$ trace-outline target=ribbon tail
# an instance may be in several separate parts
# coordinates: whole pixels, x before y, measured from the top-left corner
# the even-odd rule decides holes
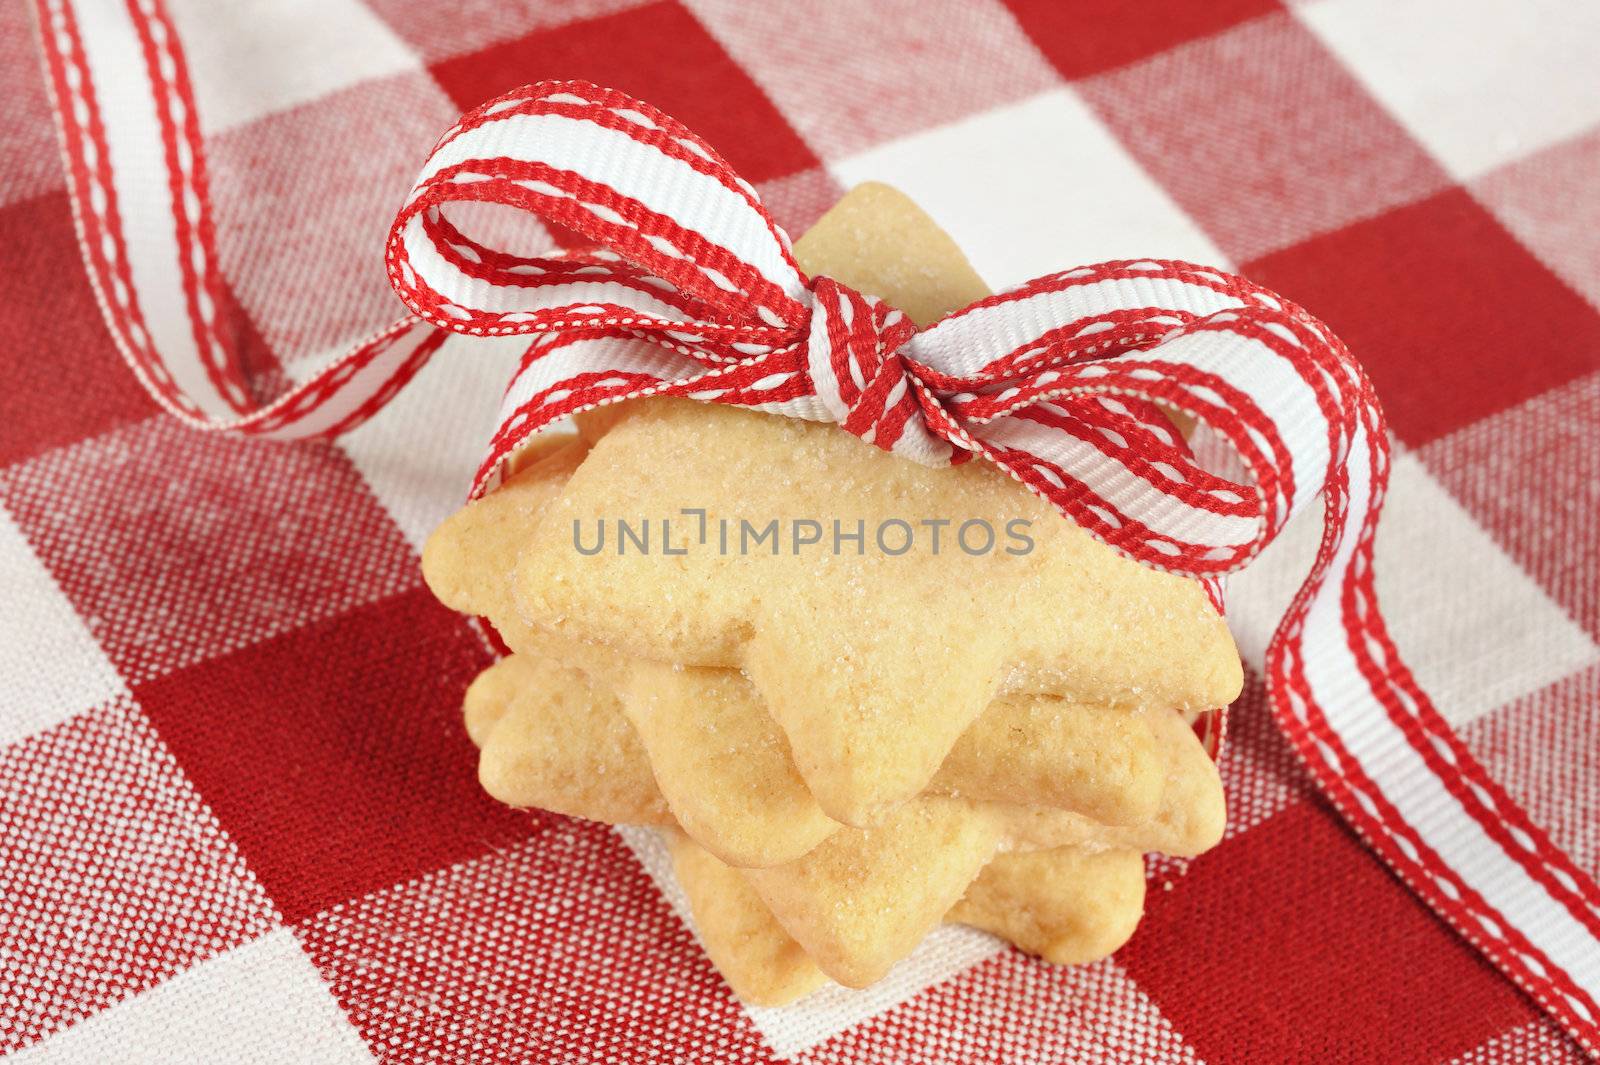
[[[359,342],[269,403],[252,396],[238,345],[224,319],[226,287],[212,234],[215,230],[196,102],[181,44],[162,3],[130,4],[107,0],[36,0],[47,83],[66,167],[79,243],[109,334],[141,385],[161,407],[193,429],[289,439],[336,435],[352,429],[383,407],[437,351],[445,336],[412,314]],[[152,106],[103,109],[101,99],[145,100]]]
[[[1600,1046],[1600,891],[1481,768],[1419,686],[1397,653],[1378,610],[1372,562],[1375,532],[1389,465],[1382,427],[1369,409],[1351,437],[1347,463],[1326,485],[1326,528],[1316,563],[1267,650],[1267,690],[1275,717],[1322,790],[1370,847],[1438,914],[1545,1008],[1593,1055]]]

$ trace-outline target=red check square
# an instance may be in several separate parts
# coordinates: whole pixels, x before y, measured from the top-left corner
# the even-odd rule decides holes
[[[625,12],[545,29],[431,66],[434,77],[461,109],[470,109],[523,84],[545,79],[583,79],[623,91],[647,101],[699,133],[749,181],[758,182],[815,167],[818,160],[756,84],[694,17],[677,2],[667,0]]]
[[[1099,73],[1161,52],[1187,41],[1222,31],[1245,20],[1280,9],[1275,0],[1145,0],[1134,11],[1122,5],[1091,0],[1005,0],[1033,41],[1067,78],[1076,79]]]
[[[1450,179],[1308,30],[1288,14],[1278,14],[1256,19],[1083,82],[1076,86],[1140,163],[1235,262],[1241,262],[1442,189]]]
[[[1142,926],[1117,958],[1203,1060],[1274,1063],[1349,1061],[1444,1061],[1539,1015],[1536,1008],[1469,946],[1404,890],[1318,800],[1302,801],[1191,863],[1189,873],[1173,892],[1151,892]]]
[[[419,585],[416,556],[341,451],[324,444],[283,445],[251,438],[200,434],[163,415],[98,436],[0,471],[0,499],[114,664],[131,683],[143,680]]]
[[[1409,445],[1421,445],[1593,371],[1600,348],[1600,315],[1503,229],[1465,190],[1454,188],[1244,264],[1243,273],[1315,312],[1341,336],[1372,377],[1394,432]]]
[[[523,838],[531,830],[528,817],[490,800],[477,785],[473,752],[460,723],[461,692],[490,656],[466,622],[419,589],[283,635],[135,687],[135,695],[288,921]]]
[[[148,417],[157,410],[112,345],[78,252],[67,194],[63,191],[0,207],[0,244],[13,268],[0,269],[0,333],[15,350],[0,362],[0,395],[7,397],[0,423],[0,466],[129,422]]]

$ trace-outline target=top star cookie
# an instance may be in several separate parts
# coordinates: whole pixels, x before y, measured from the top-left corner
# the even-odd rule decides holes
[[[1241,687],[1240,663],[1224,622],[1197,582],[1143,567],[1096,541],[1000,472],[978,463],[935,469],[903,461],[831,426],[686,401],[636,403],[594,445],[547,508],[515,570],[514,596],[524,620],[574,638],[604,642],[628,654],[665,662],[742,669],[788,738],[796,764],[825,812],[846,824],[867,825],[922,791],[962,732],[998,694],[1045,693],[1098,704],[1174,708],[1194,713],[1230,702]],[[979,283],[952,242],[908,200],[880,186],[852,193],[797,244],[797,255],[811,267],[853,264],[845,281],[890,299],[930,273],[962,279],[909,310],[923,323],[979,294]],[[861,244],[863,211],[871,214],[900,239]]]

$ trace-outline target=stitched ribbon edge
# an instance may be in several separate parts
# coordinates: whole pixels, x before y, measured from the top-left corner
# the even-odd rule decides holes
[[[1325,536],[1317,565],[1269,647],[1267,680],[1275,715],[1320,786],[1351,824],[1413,890],[1534,998],[1593,1055],[1600,1057],[1599,963],[1600,893],[1467,752],[1399,659],[1377,609],[1371,569],[1372,540],[1389,466],[1381,414],[1363,378],[1357,416],[1344,444],[1347,465],[1333,470],[1326,486],[1327,528],[1346,537]],[[82,255],[109,330],[139,381],[165,410],[196,429],[290,438],[337,435],[375,413],[443,343],[443,335],[409,315],[348,352],[270,405],[252,403],[220,322],[221,285],[210,235],[203,148],[180,44],[160,0],[34,0]],[[146,321],[148,248],[136,247],[122,224],[121,202],[171,210],[173,227],[163,251],[182,292],[164,304],[186,309],[177,323]],[[155,120],[145,128],[110,128],[98,96],[131,91],[151,101]],[[139,138],[163,146],[160,183],[116,163]],[[1394,802],[1424,783],[1448,798],[1414,826]],[[1340,576],[1336,595],[1317,595],[1317,581]],[[1382,765],[1397,758],[1414,766],[1408,772],[1384,774]],[[1557,964],[1552,946],[1580,963]],[[1323,634],[1308,654],[1309,631]]]

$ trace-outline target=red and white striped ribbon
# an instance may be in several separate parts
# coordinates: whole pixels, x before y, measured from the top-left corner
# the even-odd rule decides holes
[[[1326,528],[1315,564],[1267,650],[1267,684],[1275,715],[1328,797],[1409,886],[1594,1052],[1600,1045],[1600,890],[1476,763],[1398,657],[1376,602],[1371,555],[1390,460],[1382,413],[1365,374],[1335,336],[1307,312],[1242,278],[1186,262],[1122,261],[1065,270],[978,302],[919,332],[899,312],[827,278],[807,278],[753,189],[689,129],[644,103],[588,83],[538,83],[466,114],[438,143],[393,225],[385,256],[393,285],[412,313],[273,403],[258,407],[217,323],[220,286],[211,235],[203,149],[181,49],[159,0],[36,0],[86,263],[118,346],[152,395],[197,429],[287,437],[338,434],[378,409],[450,335],[528,335],[529,346],[503,400],[499,429],[472,487],[480,493],[528,435],[573,412],[634,397],[670,394],[836,424],[893,453],[924,464],[990,461],[1115,549],[1150,566],[1210,580],[1248,564],[1297,512],[1322,496]],[[475,238],[451,207],[471,203],[521,210],[585,235],[601,249],[518,257]],[[1251,477],[1239,484],[1201,468],[1156,404],[1197,417],[1232,448]]]

